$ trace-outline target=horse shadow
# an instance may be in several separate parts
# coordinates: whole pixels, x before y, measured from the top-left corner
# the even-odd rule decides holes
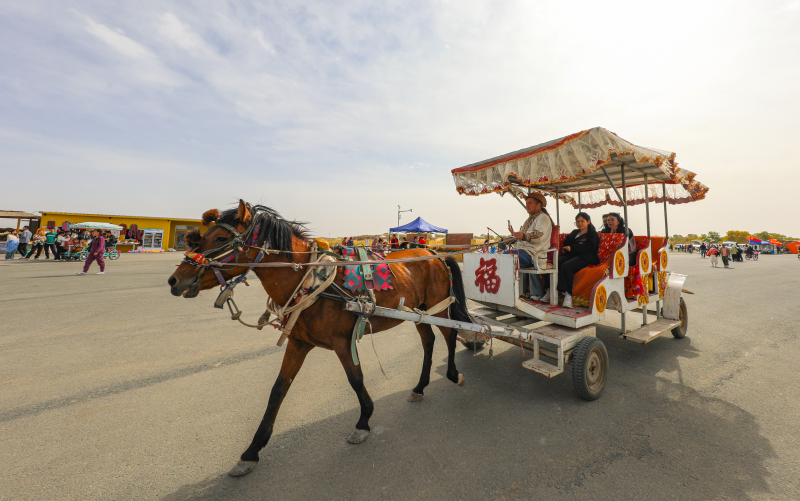
[[[573,389],[569,364],[566,373],[549,380],[522,368],[523,354],[520,348],[496,342],[491,359],[487,349],[477,353],[460,348],[455,362],[468,379],[465,387],[459,389],[445,378],[446,356],[443,350],[435,352],[440,364],[422,402],[407,403],[409,387],[376,400],[370,440],[356,447],[344,442],[358,416],[357,407],[275,436],[262,454],[261,464],[253,473],[237,480],[221,474],[181,488],[167,496],[166,500],[269,499],[552,499],[748,499],[768,493],[766,461],[776,455],[752,414],[730,403],[690,387],[684,381],[681,362],[701,355],[688,337],[679,341],[668,336],[644,346],[618,339],[616,329],[599,324],[596,335],[606,343],[610,361],[609,379],[604,395],[594,403],[580,400]]]

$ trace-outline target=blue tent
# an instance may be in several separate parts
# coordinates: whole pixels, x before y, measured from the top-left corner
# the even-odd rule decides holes
[[[436,233],[447,233],[447,229],[440,228],[432,225],[424,220],[420,216],[417,219],[405,225],[389,229],[390,232],[413,232]]]

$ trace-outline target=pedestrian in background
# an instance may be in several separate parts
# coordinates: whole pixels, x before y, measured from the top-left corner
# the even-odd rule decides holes
[[[16,251],[19,245],[18,231],[15,228],[7,237],[7,243],[5,259],[13,259]]]
[[[98,229],[94,229],[92,232],[92,240],[89,249],[89,253],[82,272],[77,273],[77,275],[85,275],[93,261],[97,261],[101,271],[96,274],[104,274],[105,264],[103,256],[105,249],[105,240]]]
[[[723,244],[720,248],[720,255],[722,259],[724,267],[725,268],[729,268],[730,249],[726,246]]]
[[[44,229],[40,227],[32,237],[30,242],[31,246],[25,258],[26,259],[30,259],[31,256],[35,251],[36,253],[35,259],[39,259],[45,242]]]
[[[706,252],[710,256],[711,262],[712,267],[717,267],[718,263],[718,258],[719,252],[714,245],[711,245],[710,249]]]
[[[707,248],[704,242],[702,244],[701,242],[700,248],[701,258],[706,258],[706,254]]]
[[[61,261],[63,254],[67,252],[69,243],[71,240],[68,232],[64,231],[60,231],[56,239],[55,245],[57,253],[55,261]]]
[[[17,250],[22,256],[24,258],[27,256],[28,246],[32,238],[32,234],[29,230],[29,226],[23,226],[23,231],[19,233],[19,244]]]
[[[57,235],[56,231],[48,228],[45,233],[45,240],[44,247],[46,256],[46,260],[50,258],[51,250],[54,256],[54,260],[59,260],[59,254],[55,246],[55,242]]]

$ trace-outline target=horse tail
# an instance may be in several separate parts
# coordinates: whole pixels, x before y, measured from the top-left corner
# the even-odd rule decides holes
[[[454,320],[466,322],[471,322],[466,305],[466,299],[463,280],[462,273],[457,261],[452,257],[445,258],[445,265],[449,268],[452,279],[452,291],[456,300],[449,308],[450,318]]]

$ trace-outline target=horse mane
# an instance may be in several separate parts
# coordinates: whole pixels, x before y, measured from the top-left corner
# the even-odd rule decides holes
[[[252,219],[258,230],[258,237],[255,244],[263,247],[266,242],[268,248],[285,252],[292,252],[292,236],[309,243],[310,233],[305,226],[306,222],[290,221],[286,220],[274,209],[265,206],[246,204],[251,214]],[[235,226],[238,221],[238,207],[222,211],[217,222]]]

